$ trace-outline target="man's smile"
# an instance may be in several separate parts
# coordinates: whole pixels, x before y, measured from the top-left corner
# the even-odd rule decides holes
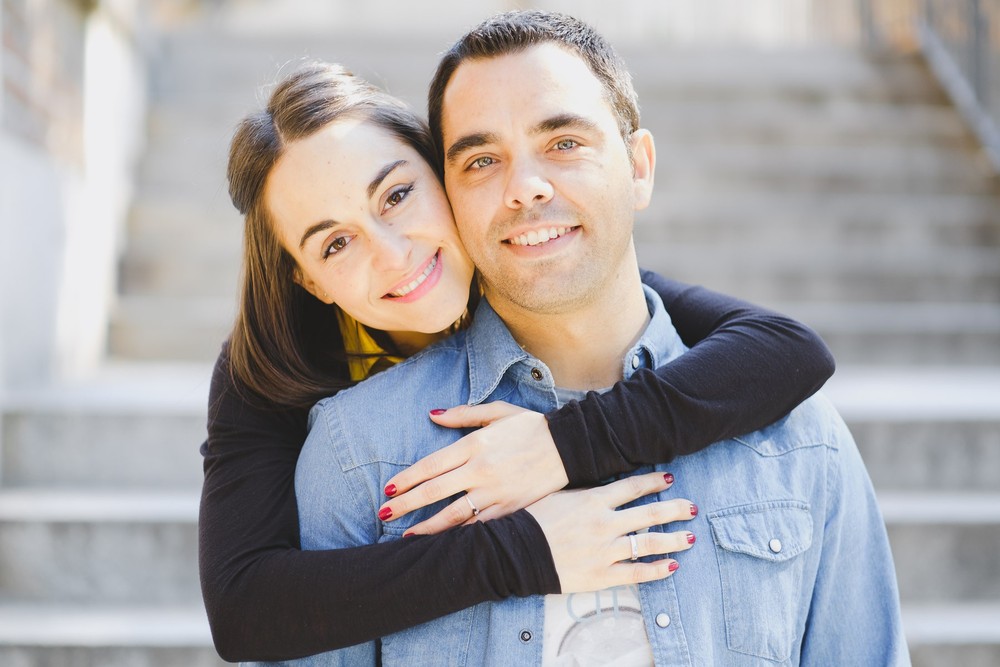
[[[519,246],[537,246],[562,237],[580,228],[578,226],[566,227],[556,227],[552,227],[533,229],[526,232],[514,235],[504,240],[503,243]]]

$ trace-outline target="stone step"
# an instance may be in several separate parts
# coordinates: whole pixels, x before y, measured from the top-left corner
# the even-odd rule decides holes
[[[6,598],[23,600],[128,603],[156,601],[168,603],[196,603],[199,598],[196,557],[197,493],[156,493],[20,489],[0,491],[0,580]],[[909,602],[959,601],[964,600],[1000,601],[1000,580],[994,576],[1000,566],[1000,494],[938,491],[898,492],[878,490],[878,497],[891,540],[902,600]]]
[[[115,606],[21,603],[0,601],[0,664],[11,667],[221,667],[225,664],[214,651],[204,609],[199,605],[176,606],[120,605]]]
[[[747,243],[772,243],[779,247],[810,242],[817,246],[835,246],[856,244],[929,247],[1000,247],[1000,197],[993,195],[947,195],[917,194],[905,197],[886,193],[843,193],[813,194],[771,190],[727,194],[721,197],[708,197],[672,189],[669,182],[657,188],[651,207],[638,216],[636,233],[644,239],[668,242],[711,242],[740,247]]]
[[[866,192],[972,194],[988,194],[996,191],[989,165],[972,158],[975,149],[970,145],[948,146],[926,145],[910,140],[893,143],[866,141],[862,144],[834,135],[821,144],[788,140],[780,145],[725,142],[718,138],[702,141],[671,142],[667,136],[658,154],[657,173],[660,181],[679,191],[773,189],[814,192]],[[148,156],[141,164],[140,179],[152,187],[196,186],[199,192],[214,192],[217,188],[225,195],[225,173],[230,129],[238,119],[235,115],[229,125],[219,127],[210,139],[181,133],[150,146]],[[687,134],[687,128],[679,128],[680,134]]]
[[[57,386],[9,394],[0,400],[0,485],[4,487],[50,487],[140,489],[200,489],[202,478],[199,445],[206,437],[205,416],[211,368],[203,364],[106,364],[97,376]]]
[[[841,364],[875,363],[881,365],[928,364],[956,364],[979,367],[985,364],[1000,365],[1000,305],[993,303],[959,303],[937,302],[907,303],[811,303],[777,303],[770,306],[810,325],[820,333]]]
[[[937,667],[941,665],[959,665],[963,667],[995,667],[1000,664],[1000,603],[973,603],[953,604],[909,604],[903,606],[902,615],[913,667]]]
[[[956,111],[951,106],[926,104],[898,105],[882,103],[839,101],[824,102],[754,99],[738,105],[674,98],[650,99],[640,94],[643,104],[642,124],[652,131],[659,145],[667,147],[713,144],[779,147],[791,145],[804,146],[849,145],[859,147],[875,145],[905,145],[927,147],[948,147],[968,149],[975,145],[968,129]],[[184,131],[178,123],[176,132]]]
[[[767,300],[952,300],[972,299],[1000,302],[1000,248],[932,247],[920,243],[895,247],[892,253],[864,242],[837,246],[811,245],[776,247],[764,240],[720,247],[717,242],[650,241],[646,229],[638,228],[635,239],[641,265],[688,282],[700,282],[712,285],[738,285],[742,291],[767,296]],[[221,245],[198,244],[186,249],[180,238],[167,247],[136,243],[122,261],[122,284],[125,294],[154,294],[181,297],[236,295],[242,247],[236,238]]]
[[[661,42],[648,46],[616,45],[633,73],[640,99],[666,92],[687,99],[729,97],[736,95],[752,97],[781,96],[802,101],[823,98],[920,103],[938,103],[945,98],[918,57],[868,55],[850,50],[830,48],[786,49],[773,51],[746,49],[686,49],[664,48]],[[192,31],[170,37],[164,45],[164,60],[158,73],[156,90],[160,93],[200,90],[220,94],[227,90],[244,90],[260,83],[262,75],[270,79],[280,66],[303,56],[343,62],[360,74],[375,81],[384,80],[392,87],[398,82],[418,79],[421,100],[437,62],[437,54],[447,48],[458,33],[425,37],[402,35],[391,38],[392,48],[385,48],[385,41],[366,34],[302,34],[267,40],[264,47],[259,34],[249,38],[221,35],[216,32]],[[227,76],[214,78],[215,71],[225,72]]]
[[[195,246],[186,252],[168,246],[157,249],[138,247],[129,251],[121,262],[119,275],[122,293],[125,297],[135,294],[153,294],[166,297],[192,297],[207,296],[235,298],[238,290],[241,253],[241,239],[237,238],[232,241],[228,247]],[[182,245],[176,242],[170,245]]]
[[[752,249],[724,246],[713,248],[707,245],[646,241],[637,228],[636,247],[640,265],[686,282],[705,284],[719,291],[737,294],[754,301],[769,302],[880,302],[885,301],[1000,302],[1000,262],[995,249],[953,248],[888,251],[884,248],[833,248],[806,246],[777,249],[755,253]]]
[[[157,603],[197,605],[201,598],[197,561],[197,491],[125,491],[22,488],[0,490],[0,589],[9,600],[105,603]]]
[[[129,236],[127,248],[131,247],[132,236],[137,236],[139,242],[148,234],[160,234],[182,238],[185,234],[196,233],[200,246],[203,236],[206,243],[211,243],[214,239],[223,237],[241,239],[243,220],[221,184],[206,200],[193,197],[177,199],[147,188],[142,193],[134,205],[128,221]]]
[[[818,49],[743,50],[739,49],[675,50],[656,48],[622,49],[622,53],[632,72],[641,99],[660,96],[682,98],[686,100],[742,100],[780,98],[799,102],[836,101],[846,100],[900,104],[942,104],[947,99],[920,59],[915,56],[878,55],[838,49]]]
[[[230,297],[179,298],[156,296],[122,296],[110,322],[109,349],[112,357],[136,360],[179,360],[212,363],[218,355],[221,345],[231,330],[235,314],[236,292]]]
[[[1000,494],[996,491],[979,493],[963,492],[940,492],[928,490],[920,492],[899,492],[877,491],[892,547],[901,600],[905,602],[943,602],[976,601],[1000,603],[1000,579],[995,574],[1000,571]]]
[[[1000,362],[992,367],[861,367],[842,364],[824,389],[848,423],[875,486],[880,492],[996,492],[1000,487]]]
[[[720,194],[761,190],[759,189],[830,194],[863,192],[899,194],[992,194],[996,192],[994,177],[985,161],[980,162],[967,150],[937,147],[871,145],[862,147],[838,145],[830,146],[786,145],[781,147],[700,144],[686,149],[679,147],[657,152],[657,178],[677,191]]]

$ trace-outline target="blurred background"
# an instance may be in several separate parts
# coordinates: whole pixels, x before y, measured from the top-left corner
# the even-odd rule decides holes
[[[423,110],[425,89],[439,54],[463,31],[494,11],[530,6],[569,12],[595,25],[619,48],[634,73],[645,125],[656,135],[659,161],[653,206],[642,214],[635,237],[643,266],[782,310],[815,327],[834,350],[839,366],[827,389],[853,430],[876,486],[893,545],[914,665],[1000,666],[1000,132],[1000,0],[655,0],[354,2],[349,0],[0,0],[0,665],[218,665],[201,606],[196,563],[196,518],[209,370],[234,314],[242,222],[229,202],[223,177],[227,144],[236,120],[265,100],[269,83],[304,56],[340,61]]]

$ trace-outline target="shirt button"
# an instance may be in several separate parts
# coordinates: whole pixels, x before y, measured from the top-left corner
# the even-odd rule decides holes
[[[532,638],[532,633],[527,630],[522,630],[519,636],[520,640],[524,643],[530,642]]]
[[[638,369],[640,365],[640,359],[638,355],[633,355],[632,359],[631,360],[631,366],[633,370]]]
[[[782,549],[782,545],[779,539],[775,538],[770,540],[768,545],[770,549],[774,553],[779,553]]]
[[[670,624],[671,620],[668,614],[660,612],[655,618],[655,622],[657,626],[661,628],[667,628]]]
[[[531,375],[535,381],[540,381],[544,378],[542,371],[536,367],[531,369]]]

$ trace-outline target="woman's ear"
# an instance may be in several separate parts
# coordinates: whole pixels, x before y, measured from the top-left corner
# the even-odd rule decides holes
[[[655,163],[655,146],[652,134],[648,130],[640,128],[631,135],[630,140],[632,150],[634,205],[635,210],[641,210],[647,207],[651,199],[654,181]]]
[[[313,280],[303,275],[299,267],[296,266],[293,272],[293,281],[319,300],[330,305],[331,302],[326,292],[320,289]]]

